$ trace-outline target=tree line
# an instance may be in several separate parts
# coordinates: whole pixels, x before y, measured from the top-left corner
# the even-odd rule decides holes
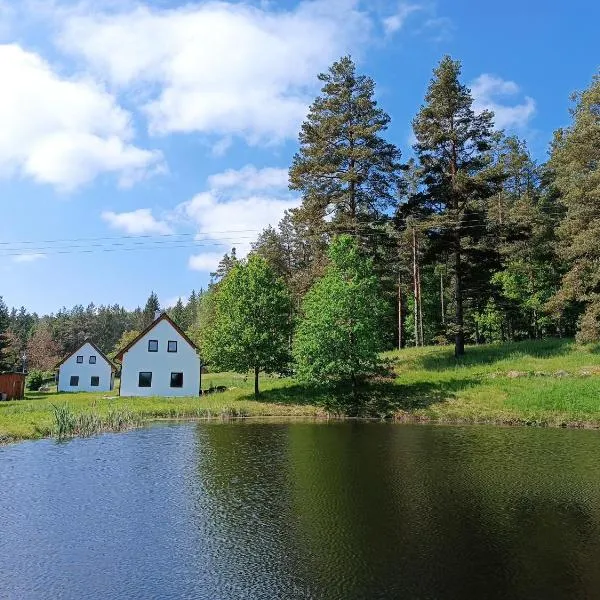
[[[495,128],[491,111],[475,112],[471,92],[461,80],[461,64],[446,55],[435,68],[423,102],[412,123],[415,141],[412,156],[405,158],[386,136],[391,117],[376,103],[374,79],[359,73],[350,57],[344,57],[319,76],[322,87],[299,132],[299,147],[289,168],[290,189],[299,193],[301,205],[287,212],[277,227],[267,227],[257,238],[248,259],[238,260],[234,249],[224,256],[207,289],[172,308],[170,313],[201,347],[205,359],[220,368],[254,372],[258,391],[258,372],[293,372],[319,382],[342,377],[353,384],[377,367],[372,360],[377,351],[414,345],[453,344],[457,358],[465,352],[465,344],[576,335],[580,342],[600,341],[600,247],[596,233],[600,226],[600,75],[596,75],[587,89],[574,95],[570,124],[554,133],[546,163],[534,161],[524,141]],[[107,353],[141,329],[159,302],[151,297],[143,310],[127,311],[121,307],[76,307],[45,318],[0,307],[0,332],[4,349],[26,346],[33,357],[39,339],[52,351],[68,352],[87,334]]]
[[[51,371],[60,359],[73,352],[87,340],[92,340],[109,358],[154,320],[155,312],[161,308],[157,295],[152,291],[143,307],[129,310],[117,304],[110,306],[97,306],[92,303],[87,306],[77,305],[69,309],[63,308],[54,314],[40,316],[30,312],[24,307],[9,310],[0,296],[0,371],[21,370],[25,368],[30,370]],[[189,329],[196,322],[202,289],[198,292],[192,291],[186,302],[179,299],[175,305],[167,310],[183,329]]]

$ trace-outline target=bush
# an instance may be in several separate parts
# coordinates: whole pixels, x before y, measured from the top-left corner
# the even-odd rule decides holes
[[[44,373],[38,370],[34,370],[29,373],[28,378],[27,386],[29,390],[34,391],[38,391],[44,382]]]

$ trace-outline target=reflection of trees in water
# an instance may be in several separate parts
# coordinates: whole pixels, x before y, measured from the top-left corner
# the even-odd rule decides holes
[[[196,430],[199,485],[203,488],[197,499],[197,510],[204,515],[202,519],[205,529],[201,534],[211,540],[208,551],[212,570],[219,583],[219,597],[252,598],[312,598],[303,584],[302,569],[295,543],[295,523],[289,496],[287,439],[289,432],[287,425],[236,423],[199,425]]]
[[[600,440],[583,432],[519,429],[406,426],[348,423],[263,425],[252,424],[204,425],[197,427],[198,478],[202,487],[197,509],[207,515],[204,534],[214,541],[209,545],[210,566],[226,590],[251,597],[320,598],[533,598],[592,597],[600,586],[596,566],[600,551],[600,471],[594,460]]]
[[[354,424],[343,424],[322,428],[294,428],[290,434],[290,464],[294,470],[296,507],[310,551],[311,569],[321,586],[337,584],[345,592],[338,597],[394,597],[401,594],[410,597],[504,598],[509,597],[589,597],[591,590],[598,589],[595,563],[600,554],[598,543],[598,512],[594,498],[598,498],[599,472],[593,461],[594,452],[582,439],[556,446],[555,432],[505,429],[418,427]],[[577,454],[578,466],[573,465],[573,442],[584,443]],[[563,461],[568,473],[565,480],[556,463]]]

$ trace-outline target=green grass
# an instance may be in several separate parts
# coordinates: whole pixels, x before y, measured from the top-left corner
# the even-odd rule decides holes
[[[468,347],[466,356],[458,361],[454,359],[452,348],[446,347],[410,349],[386,354],[386,358],[392,362],[397,376],[394,383],[398,393],[389,401],[397,406],[397,417],[407,419],[421,419],[442,422],[457,422],[517,424],[534,424],[558,426],[600,426],[600,349],[595,346],[579,347],[571,340],[547,340],[541,341]]]
[[[199,397],[175,398],[158,397],[138,398],[120,398],[116,389],[112,392],[80,393],[28,392],[25,400],[5,402],[0,402],[0,443],[53,436],[89,435],[103,431],[124,429],[157,419],[223,418],[253,416],[323,416],[323,410],[310,404],[308,396],[294,394],[292,398],[284,393],[284,389],[292,384],[289,379],[261,376],[261,384],[265,392],[265,401],[256,402],[253,398],[253,379],[231,373],[203,374],[203,388],[225,384],[229,391]]]
[[[390,367],[390,375],[371,382],[363,391],[367,416],[392,417],[400,420],[457,423],[481,423],[600,427],[600,349],[595,346],[578,347],[570,339],[467,347],[467,355],[459,361],[454,359],[452,347],[412,348],[383,354]],[[225,384],[229,391],[196,398],[120,398],[114,393],[58,394],[54,392],[29,393],[26,400],[0,403],[0,442],[51,436],[88,435],[102,431],[127,429],[155,419],[221,418],[253,416],[325,416],[323,407],[329,399],[287,378],[261,377],[261,398],[258,402],[253,399],[252,378],[229,373],[203,374],[203,388]]]

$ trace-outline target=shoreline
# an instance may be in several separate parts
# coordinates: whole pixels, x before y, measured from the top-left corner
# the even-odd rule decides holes
[[[143,420],[135,425],[119,428],[106,428],[87,434],[80,434],[65,436],[61,438],[51,434],[42,436],[21,437],[17,438],[0,437],[0,448],[24,442],[32,442],[46,440],[52,440],[64,442],[76,439],[83,439],[106,434],[126,433],[140,429],[149,428],[155,424],[217,423],[222,424],[237,422],[279,422],[283,423],[290,422],[322,423],[333,422],[367,422],[391,425],[415,425],[487,427],[588,430],[586,431],[600,430],[600,418],[596,421],[573,421],[569,422],[531,421],[523,418],[503,419],[440,418],[436,419],[416,414],[405,414],[394,417],[382,419],[377,417],[359,416],[318,415],[314,414],[298,415],[274,415],[221,416],[155,417]]]

